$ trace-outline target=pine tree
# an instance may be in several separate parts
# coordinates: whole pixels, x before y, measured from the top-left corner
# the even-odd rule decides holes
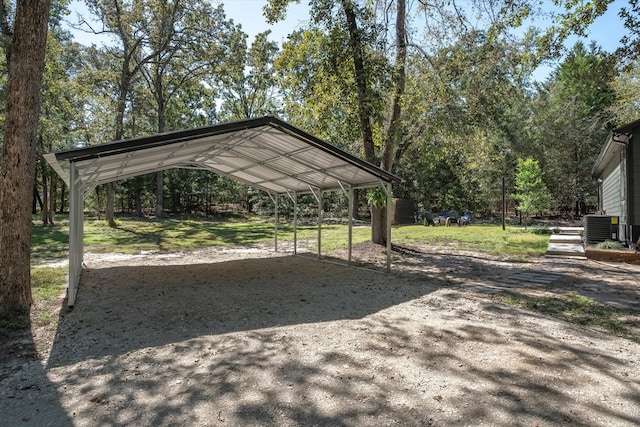
[[[523,159],[519,158],[517,162],[517,168],[515,188],[516,192],[513,196],[518,203],[518,209],[525,215],[525,229],[527,226],[530,215],[534,212],[548,210],[550,199],[548,190],[542,179],[542,173],[537,160],[531,158]]]

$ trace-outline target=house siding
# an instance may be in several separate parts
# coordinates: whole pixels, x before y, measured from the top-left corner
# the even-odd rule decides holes
[[[629,156],[631,160],[629,167],[630,182],[628,183],[631,190],[628,196],[631,208],[630,213],[630,219],[629,223],[635,226],[640,226],[640,129],[636,129],[634,135],[635,136],[629,146]]]
[[[602,185],[602,208],[606,213],[607,215],[616,216],[623,216],[623,199],[621,180],[621,166],[620,162],[616,163],[612,163],[605,169]]]
[[[640,242],[640,128],[635,128],[633,137],[628,146],[628,185],[629,190],[628,199],[629,207],[628,212],[629,218],[628,222],[629,228],[629,234],[628,238],[633,242]]]

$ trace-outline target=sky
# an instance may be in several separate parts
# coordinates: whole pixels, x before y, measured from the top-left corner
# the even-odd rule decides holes
[[[587,46],[594,40],[603,50],[611,53],[621,46],[620,41],[623,36],[629,32],[624,27],[622,19],[617,15],[622,7],[629,3],[623,0],[616,0],[609,5],[606,13],[596,19],[592,25],[587,29],[587,38],[582,38],[575,36],[571,36],[565,43],[565,47],[570,48],[575,45],[576,42],[581,41]],[[553,63],[544,64],[537,69],[534,73],[534,79],[538,81],[544,81],[562,59],[559,59]]]
[[[266,0],[228,0],[223,4],[227,15],[236,22],[242,24],[243,30],[251,36],[270,28],[273,33],[272,40],[280,42],[285,41],[287,35],[309,19],[307,6],[304,1],[299,4],[293,4],[289,7],[287,20],[269,27],[261,13]],[[617,14],[621,7],[629,2],[622,0],[616,0],[609,7],[607,13],[600,17],[596,21],[589,29],[589,40],[595,40],[606,50],[611,52],[619,46],[619,40],[626,33],[621,21]],[[578,40],[574,36],[573,40]]]
[[[267,24],[262,14],[262,10],[267,0],[228,0],[223,2],[226,15],[236,23],[241,24],[243,31],[249,35],[249,44],[257,34],[270,29],[272,33],[270,39],[283,44],[289,34],[302,26],[309,19],[308,8],[308,2],[302,0],[300,4],[290,4],[285,20],[272,25]],[[620,38],[627,32],[621,19],[618,15],[620,8],[628,3],[623,0],[615,0],[609,7],[607,13],[597,19],[588,31],[588,39],[582,39],[587,45],[592,39],[606,51],[613,52],[619,45]],[[109,39],[93,37],[79,31],[74,31],[74,37],[81,43],[86,44],[108,42]],[[76,20],[76,11],[88,16],[83,1],[73,0],[71,4],[72,14],[68,17],[69,21]],[[540,81],[545,79],[556,64],[547,64],[540,67],[534,75],[534,79]],[[571,37],[565,46],[571,47],[580,39],[576,37]]]
[[[262,14],[262,9],[267,2],[264,0],[228,0],[223,2],[226,15],[237,23],[241,24],[244,32],[249,35],[249,40],[252,40],[255,35],[269,29],[272,31],[271,40],[281,43],[284,42],[289,34],[298,29],[309,19],[309,14],[308,3],[292,4],[289,6],[286,19],[273,25],[267,24]]]
[[[227,18],[233,19],[234,22],[242,25],[243,31],[249,35],[249,44],[256,35],[269,29],[272,31],[271,40],[276,41],[280,43],[284,42],[289,34],[299,28],[302,23],[306,22],[309,18],[307,3],[295,4],[290,5],[287,15],[285,20],[272,25],[267,24],[262,14],[262,9],[266,3],[266,0],[227,0],[222,2]],[[98,44],[109,42],[109,38],[96,36],[92,34],[88,34],[81,31],[72,29],[71,31],[78,42],[89,45],[93,43]],[[77,14],[81,14],[86,18],[90,16],[82,0],[72,0],[70,6],[71,14],[66,18],[69,23],[77,21]]]
[[[607,11],[603,16],[599,17],[589,29],[589,40],[594,40],[605,50],[609,52],[615,51],[620,45],[619,41],[628,31],[624,28],[622,19],[617,14],[623,6],[628,5],[628,1],[619,0],[615,0],[609,7]]]

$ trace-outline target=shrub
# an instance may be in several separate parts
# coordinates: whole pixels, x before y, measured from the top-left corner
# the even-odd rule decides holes
[[[622,244],[621,243],[616,241],[606,240],[606,241],[598,243],[596,246],[597,249],[622,249],[624,248]]]

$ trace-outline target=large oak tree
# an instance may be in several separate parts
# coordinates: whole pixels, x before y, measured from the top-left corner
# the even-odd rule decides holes
[[[39,114],[40,96],[47,36],[50,4],[49,0],[18,0],[10,46],[10,53],[5,126],[4,132],[2,174],[0,180],[0,314],[28,312],[32,301],[30,282],[30,269],[33,185],[35,170],[35,140]]]

